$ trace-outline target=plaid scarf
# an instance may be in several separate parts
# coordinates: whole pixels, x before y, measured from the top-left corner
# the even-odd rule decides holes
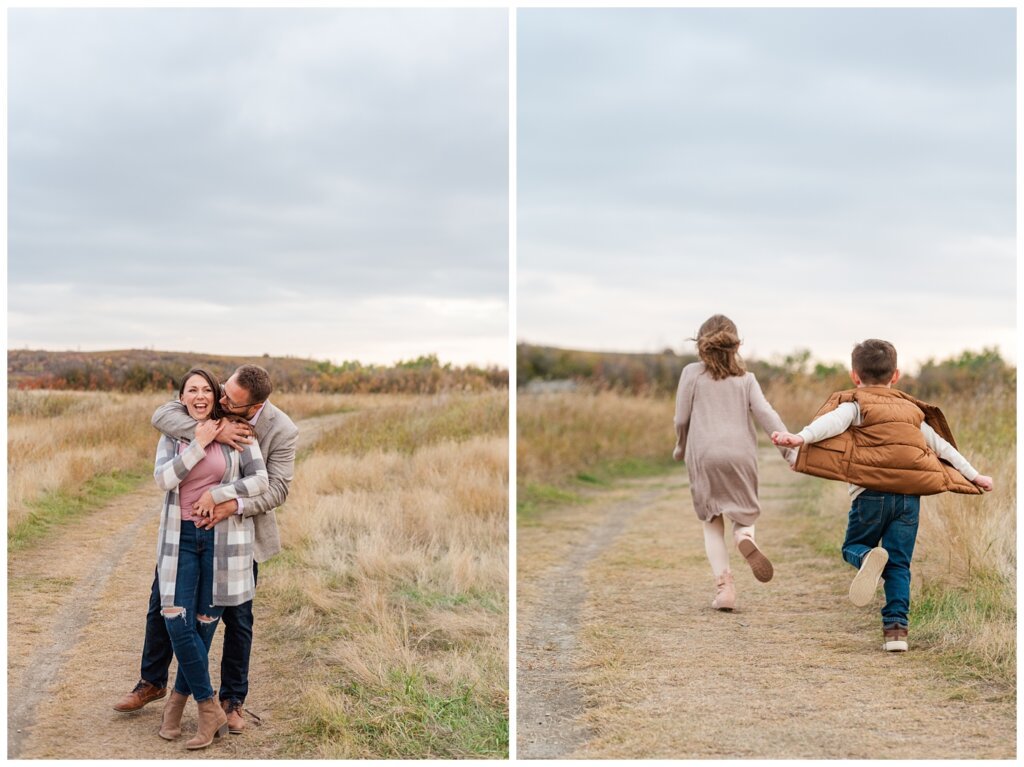
[[[173,607],[178,563],[181,521],[178,487],[188,474],[205,456],[205,449],[194,439],[182,452],[178,452],[179,440],[162,435],[157,447],[154,474],[157,485],[166,492],[162,509],[157,544],[157,565],[161,607]],[[255,590],[252,570],[253,556],[254,528],[252,520],[239,515],[232,515],[214,527],[214,567],[213,604],[220,606],[237,606],[254,598]],[[254,440],[241,453],[225,445],[219,445],[225,454],[226,470],[221,484],[210,488],[215,503],[245,497],[253,497],[266,491],[269,484],[267,471],[258,443]]]

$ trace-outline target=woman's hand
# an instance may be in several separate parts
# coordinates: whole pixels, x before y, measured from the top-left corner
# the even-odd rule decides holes
[[[216,505],[214,501],[210,490],[206,490],[193,505],[193,510],[197,512],[199,516],[205,517],[209,517],[211,514],[215,505]]]
[[[210,419],[198,422],[196,427],[195,438],[204,448],[214,441],[224,427],[224,420],[214,420]]]

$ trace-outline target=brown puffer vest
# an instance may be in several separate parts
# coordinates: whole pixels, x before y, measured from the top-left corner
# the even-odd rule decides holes
[[[801,446],[795,466],[797,471],[819,477],[849,482],[872,490],[913,495],[930,495],[948,491],[969,494],[981,494],[981,489],[968,480],[927,446],[920,426],[923,420],[940,436],[956,448],[955,442],[945,418],[938,408],[918,400],[903,392],[882,386],[871,386],[834,393],[820,409],[815,418],[836,409],[842,403],[854,401],[860,407],[861,425],[851,427],[840,435],[813,444]]]

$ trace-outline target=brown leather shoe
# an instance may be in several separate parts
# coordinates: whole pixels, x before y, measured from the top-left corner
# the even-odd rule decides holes
[[[198,709],[198,728],[195,736],[186,743],[186,748],[192,750],[204,748],[210,745],[216,737],[221,737],[227,734],[228,729],[226,715],[215,699],[212,697],[204,701],[197,703]]]
[[[120,699],[113,707],[116,712],[132,712],[140,709],[149,703],[164,698],[167,693],[167,687],[158,687],[144,680],[140,680],[132,691]]]
[[[242,715],[242,702],[237,700],[229,699],[221,699],[220,703],[227,717],[228,728],[230,734],[238,734],[242,733],[246,725]]]
[[[883,639],[884,637],[883,649],[888,652],[906,652],[908,649],[908,629],[898,624],[892,624],[883,627]]]

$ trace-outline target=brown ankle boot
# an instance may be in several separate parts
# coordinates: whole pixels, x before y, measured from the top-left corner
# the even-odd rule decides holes
[[[735,607],[736,595],[732,574],[730,570],[726,570],[716,580],[716,594],[711,606],[717,610],[730,611]]]
[[[228,730],[227,723],[227,717],[215,697],[211,697],[210,699],[197,703],[199,711],[198,716],[198,729],[196,735],[186,743],[186,747],[191,750],[204,748],[211,744],[214,738],[226,735]]]
[[[173,740],[181,736],[181,721],[184,709],[189,696],[184,695],[173,690],[164,707],[161,726],[158,732],[159,736],[167,740]]]

